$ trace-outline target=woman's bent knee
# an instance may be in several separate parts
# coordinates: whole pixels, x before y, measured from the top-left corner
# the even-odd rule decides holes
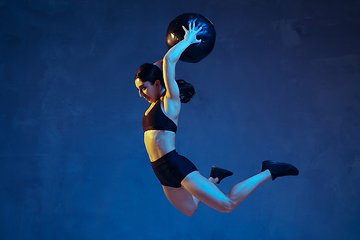
[[[218,209],[220,212],[229,213],[234,210],[234,208],[237,206],[230,200],[226,200],[228,201],[223,201],[222,200],[220,209]]]
[[[191,217],[195,214],[196,210],[197,209],[192,210],[188,209],[190,210],[183,211],[181,212],[185,215]]]

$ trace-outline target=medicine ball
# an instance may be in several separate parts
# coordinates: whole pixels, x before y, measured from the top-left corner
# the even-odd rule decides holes
[[[192,21],[196,20],[196,27],[202,26],[202,30],[197,34],[197,39],[201,39],[201,42],[190,45],[183,53],[180,58],[181,61],[186,62],[193,63],[197,63],[210,54],[213,49],[215,44],[216,34],[215,29],[211,21],[202,15],[195,13],[185,13],[180,15],[171,21],[167,29],[166,38],[166,44],[169,49],[175,45],[180,41],[184,39],[185,32],[182,27],[183,26],[188,30],[189,25]]]

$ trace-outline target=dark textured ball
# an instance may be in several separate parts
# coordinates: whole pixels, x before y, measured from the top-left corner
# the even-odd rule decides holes
[[[166,44],[169,49],[175,45],[180,41],[184,39],[185,32],[182,27],[183,25],[187,30],[189,25],[192,21],[196,20],[196,27],[202,26],[202,30],[197,34],[197,39],[201,39],[201,42],[190,45],[183,53],[180,58],[181,61],[186,62],[193,63],[197,63],[210,54],[214,47],[215,43],[216,36],[216,32],[214,26],[210,20],[200,14],[194,13],[185,13],[180,15],[171,21],[168,27],[166,35]]]

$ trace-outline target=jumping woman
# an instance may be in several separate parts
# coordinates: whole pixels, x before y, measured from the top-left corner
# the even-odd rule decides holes
[[[141,65],[135,77],[135,84],[140,96],[144,98],[151,104],[144,114],[142,121],[142,125],[144,132],[144,142],[155,174],[158,178],[168,199],[179,211],[188,216],[192,216],[196,211],[200,202],[204,203],[212,208],[221,212],[230,212],[234,209],[260,185],[266,181],[282,176],[293,175],[298,175],[298,169],[289,163],[279,163],[271,161],[264,161],[262,164],[262,169],[260,173],[234,186],[227,195],[221,192],[215,184],[220,182],[223,178],[231,175],[231,172],[223,169],[213,167],[209,179],[202,176],[198,171],[194,164],[184,157],[178,154],[175,149],[175,138],[177,129],[178,119],[182,102],[188,102],[195,92],[193,86],[183,81],[175,81],[175,66],[184,50],[192,44],[200,43],[196,36],[202,28],[196,26],[195,21],[189,24],[188,29],[184,28],[185,34],[184,39],[169,50],[161,61],[156,64],[162,63],[162,70],[155,64],[146,63]]]

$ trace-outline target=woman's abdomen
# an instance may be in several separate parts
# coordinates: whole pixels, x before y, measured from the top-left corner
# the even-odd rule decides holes
[[[170,131],[162,130],[149,130],[144,133],[144,142],[151,162],[155,161],[167,153],[175,149],[175,133]]]

